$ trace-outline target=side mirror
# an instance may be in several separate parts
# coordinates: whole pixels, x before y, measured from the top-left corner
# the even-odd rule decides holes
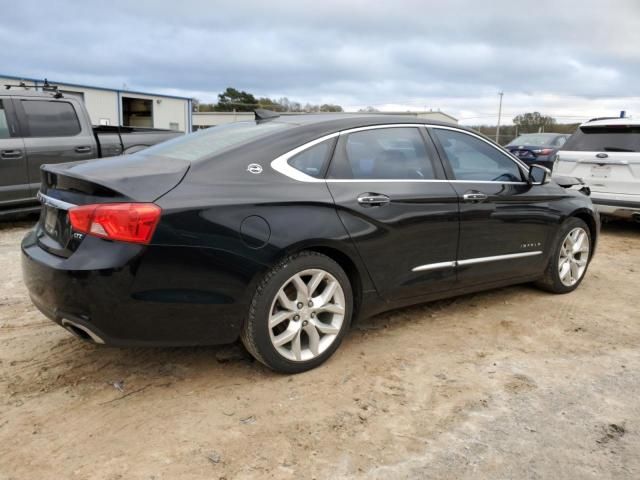
[[[543,185],[549,183],[551,178],[551,171],[547,168],[541,165],[534,164],[530,168],[528,179],[528,183],[531,185]]]

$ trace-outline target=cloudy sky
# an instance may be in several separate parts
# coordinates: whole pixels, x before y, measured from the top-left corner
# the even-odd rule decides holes
[[[258,1],[114,1],[106,2],[59,0],[55,2],[0,0],[0,74],[41,78],[100,86],[178,94],[212,102],[227,85],[246,90],[258,96],[283,97],[306,103],[338,103],[350,111],[370,105],[383,111],[441,109],[468,124],[496,123],[498,104],[497,92],[504,91],[504,113],[507,121],[520,112],[537,110],[569,123],[593,116],[617,114],[621,109],[640,117],[640,0],[434,1],[374,0]]]

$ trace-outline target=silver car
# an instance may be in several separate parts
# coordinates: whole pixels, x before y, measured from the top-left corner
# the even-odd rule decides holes
[[[581,178],[591,189],[591,199],[601,215],[630,219],[640,222],[640,121],[629,118],[605,118],[591,120],[581,125],[557,154],[553,170],[553,177],[568,176]]]

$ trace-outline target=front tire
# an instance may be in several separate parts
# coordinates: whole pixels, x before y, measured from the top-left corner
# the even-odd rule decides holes
[[[558,233],[553,252],[543,278],[536,283],[539,287],[551,292],[560,294],[572,292],[580,285],[586,273],[590,259],[592,241],[589,228],[584,221],[573,216],[563,223]]]
[[[252,299],[248,317],[240,337],[245,347],[253,357],[273,370],[285,373],[299,373],[316,367],[328,359],[339,346],[350,325],[353,301],[351,285],[343,269],[332,259],[317,252],[305,251],[288,257],[269,271],[260,282]]]

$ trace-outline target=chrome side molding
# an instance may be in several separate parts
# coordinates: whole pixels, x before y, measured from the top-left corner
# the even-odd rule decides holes
[[[462,266],[475,264],[514,259],[540,255],[544,252],[539,250],[537,251],[532,251],[494,256],[484,257],[480,257],[455,261],[440,262],[436,263],[422,265],[412,268],[412,272],[417,272],[434,270],[446,268],[453,268],[457,266]]]
[[[457,262],[455,261],[451,261],[447,262],[442,262],[418,266],[413,268],[412,271],[415,272],[434,270],[446,268],[452,268],[456,266]]]

